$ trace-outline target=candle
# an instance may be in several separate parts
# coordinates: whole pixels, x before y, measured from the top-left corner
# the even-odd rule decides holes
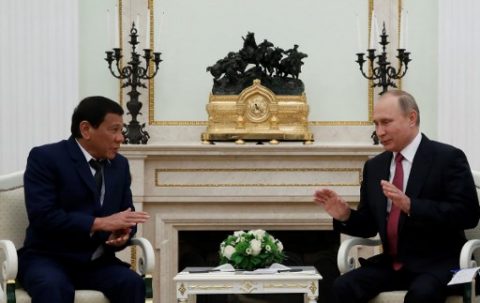
[[[373,9],[372,11],[370,23],[370,42],[369,49],[374,49],[375,41],[376,43],[375,30],[375,13]]]
[[[404,11],[403,9],[401,10],[399,26],[400,30],[399,33],[400,31],[399,43],[398,48],[401,49],[403,48],[404,40]]]
[[[405,16],[405,25],[404,29],[405,33],[404,37],[404,41],[403,44],[404,42],[403,48],[407,49],[408,35],[408,30],[409,16],[408,11],[406,11]]]
[[[137,33],[140,37],[140,17],[138,13],[136,16],[135,22],[135,26],[137,30]]]
[[[105,48],[110,49],[113,45],[112,37],[113,38],[111,31],[111,16],[110,11],[111,10],[107,9],[106,14],[107,14],[106,23],[106,27],[107,43],[107,47]]]
[[[146,49],[150,49],[150,16],[150,9],[147,9],[147,15],[146,32],[146,43],[145,47]]]
[[[160,16],[161,15],[157,14],[157,19],[154,17],[152,31],[153,37],[152,35],[154,42],[154,49],[156,49],[157,53],[160,49],[159,39],[160,35]],[[155,21],[156,19],[157,20],[157,24],[159,24],[157,28],[157,32],[158,32],[156,35],[157,39],[155,39]],[[152,13],[155,14],[155,11]]]
[[[115,5],[114,18],[114,42],[115,40],[114,47],[116,48],[120,48],[119,35],[120,37],[119,20],[119,12],[118,7],[119,6]]]
[[[356,14],[356,20],[357,36],[357,42],[358,52],[356,53],[362,53],[361,43],[361,39],[360,26],[359,16],[360,15]]]
[[[378,40],[380,36],[380,32],[377,19],[375,15],[374,17],[375,31],[375,42],[377,46],[377,51],[380,53],[382,50],[382,46],[378,42],[377,38]]]

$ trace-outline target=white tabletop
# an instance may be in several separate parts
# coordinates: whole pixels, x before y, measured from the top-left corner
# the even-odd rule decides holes
[[[314,266],[293,266],[289,267],[296,271],[290,272],[288,271],[276,273],[258,273],[251,271],[240,271],[230,272],[212,271],[214,267],[188,267],[183,270],[174,277],[174,281],[202,281],[200,280],[221,281],[250,280],[297,280],[314,279],[321,280],[322,276],[318,272]]]

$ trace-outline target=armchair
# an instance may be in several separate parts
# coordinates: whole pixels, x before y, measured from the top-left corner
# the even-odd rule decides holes
[[[23,240],[28,221],[25,207],[23,185],[23,172],[18,172],[4,176],[0,176],[0,284],[0,303],[17,303],[15,302],[27,303],[31,301],[26,291],[19,287],[15,280],[17,275],[18,258],[17,257],[17,249],[23,245]],[[147,302],[151,302],[153,297],[152,286],[152,275],[154,268],[154,251],[152,246],[148,240],[144,238],[132,238],[131,255],[132,270],[134,267],[144,278],[147,296]],[[75,303],[109,303],[108,299],[101,292],[92,290],[79,290],[75,292]],[[141,253],[138,257],[136,249],[137,245],[140,249]]]
[[[381,241],[375,238],[365,239],[366,238],[351,237],[341,243],[338,253],[337,260],[338,267],[341,274],[345,273],[359,266],[358,260],[353,249],[360,246],[371,246],[369,247],[381,246]],[[480,223],[476,228],[464,231],[468,240],[464,245],[461,251],[460,257],[460,268],[462,269],[480,266]],[[475,281],[465,287],[464,296],[449,296],[445,303],[467,303],[480,302],[480,295],[475,294]],[[390,291],[381,293],[371,300],[370,303],[403,303],[406,291]],[[472,171],[478,195],[480,196],[480,171]]]

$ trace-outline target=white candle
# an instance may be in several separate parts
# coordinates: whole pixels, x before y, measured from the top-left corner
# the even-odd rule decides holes
[[[360,23],[358,14],[356,14],[356,19],[357,35],[357,42],[358,52],[356,53],[362,53],[361,42],[360,24]]]
[[[119,12],[117,4],[115,7],[114,16],[114,42],[115,40],[114,47],[116,48],[120,48],[119,35],[120,37],[119,20]]]
[[[400,30],[399,44],[398,47],[399,49],[403,48],[404,40],[404,24],[405,20],[404,15],[404,11],[403,9],[401,10],[399,26]]]
[[[107,44],[107,49],[110,49],[112,46],[113,48],[113,43],[112,39],[113,37],[111,31],[111,16],[110,11],[111,10],[107,9],[106,13],[107,15],[106,22],[106,26]]]
[[[150,49],[150,16],[150,9],[148,9],[147,11],[147,15],[146,32],[146,43],[145,47],[146,49]]]
[[[380,43],[378,43],[380,37],[380,33],[381,33],[379,29],[378,22],[376,16],[374,17],[375,31],[375,35],[376,39],[375,40],[377,48],[377,51],[380,53],[382,51],[382,47]]]
[[[158,53],[160,49],[160,47],[159,41],[160,33],[160,16],[161,15],[157,14],[157,19],[154,18],[153,27],[153,31],[152,29],[154,44],[154,48]],[[156,36],[158,39],[155,39],[155,20],[157,20],[158,27],[157,28],[157,32]],[[153,15],[155,12],[154,10]]]
[[[140,17],[138,13],[136,16],[135,22],[135,26],[137,30],[137,33],[140,37]]]
[[[404,43],[403,47],[406,49],[407,49],[408,37],[409,16],[408,11],[406,11],[405,18],[405,30],[404,28],[405,33],[404,38]]]
[[[370,40],[369,49],[374,49],[375,44],[376,40],[375,33],[375,13],[373,9],[372,11],[370,23]]]

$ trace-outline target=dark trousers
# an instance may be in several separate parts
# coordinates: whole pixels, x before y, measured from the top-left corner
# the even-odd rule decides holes
[[[24,253],[19,260],[19,271],[18,275],[19,281],[32,298],[32,303],[73,303],[75,290],[87,289],[101,291],[109,299],[111,303],[136,303],[145,302],[145,285],[142,278],[138,274],[131,270],[127,264],[113,257],[102,257],[87,264],[82,265],[59,261],[58,258],[44,256],[31,253]]]
[[[448,289],[447,284],[452,276],[448,271],[443,274],[415,273],[402,269],[398,271],[394,271],[390,266],[362,266],[343,275],[337,278],[334,283],[333,292],[337,303],[366,303],[380,292],[396,290],[407,290],[407,294],[404,300],[405,303],[444,303],[448,294],[453,293],[461,293],[461,289]]]

